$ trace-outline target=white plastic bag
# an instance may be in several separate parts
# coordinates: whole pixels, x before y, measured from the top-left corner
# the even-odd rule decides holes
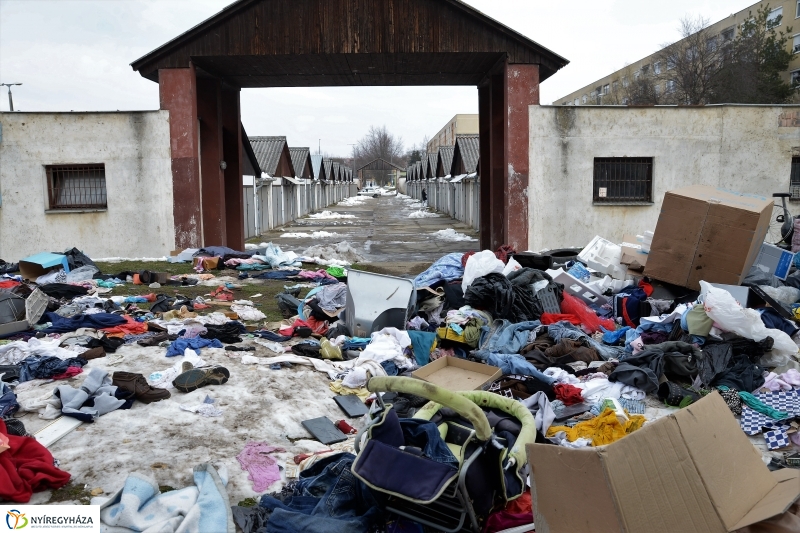
[[[773,338],[774,344],[772,351],[761,358],[760,365],[769,367],[785,365],[792,357],[796,357],[798,347],[788,334],[776,329],[769,329],[764,325],[758,312],[752,309],[742,307],[729,292],[712,286],[708,283],[701,281],[701,293],[704,297],[704,304],[706,313],[723,331],[732,332],[743,337],[759,342],[767,337]]]
[[[511,273],[515,271],[519,270],[523,268],[521,264],[512,257],[508,261],[503,270],[503,275],[507,276]]]
[[[67,283],[74,284],[83,282],[91,280],[96,273],[99,272],[99,269],[93,266],[89,265],[85,265],[71,271],[66,275],[67,279]]]
[[[476,253],[468,258],[462,280],[462,289],[464,293],[476,278],[484,276],[491,273],[502,273],[506,265],[497,258],[493,252],[489,250],[485,250]]]

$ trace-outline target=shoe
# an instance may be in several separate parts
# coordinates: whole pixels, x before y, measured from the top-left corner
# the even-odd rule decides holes
[[[171,394],[168,390],[154,388],[149,385],[142,374],[126,372],[115,372],[112,377],[112,385],[116,386],[124,391],[133,393],[135,398],[144,403],[150,403],[170,398]]]
[[[701,395],[690,389],[679,385],[673,382],[668,381],[661,384],[657,391],[658,398],[669,406],[680,407],[684,407],[701,400]]]
[[[179,391],[188,393],[209,384],[220,385],[226,383],[231,374],[225,367],[214,367],[210,369],[200,369],[192,368],[183,372],[174,379],[172,383]],[[184,366],[188,364],[190,367],[192,363],[184,362]]]

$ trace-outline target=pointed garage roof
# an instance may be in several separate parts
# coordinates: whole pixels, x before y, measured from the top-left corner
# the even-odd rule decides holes
[[[285,137],[250,137],[250,142],[262,171],[274,177],[294,177],[295,173],[292,164],[291,158]]]
[[[454,152],[454,147],[450,146],[444,146],[439,148],[438,155],[438,159],[436,173],[437,177],[444,177],[451,174],[452,163]]]
[[[195,67],[240,87],[435,85],[477,85],[506,56],[510,64],[539,64],[539,81],[544,81],[569,62],[564,58],[478,11],[460,0],[260,0],[238,0],[212,17],[132,63],[132,68],[146,78],[158,81],[158,69]]]
[[[476,172],[480,154],[479,135],[457,135],[452,164],[451,174],[455,175],[460,174],[470,174]]]
[[[313,169],[310,154],[310,148],[305,147],[295,148],[290,147],[289,150],[292,161],[293,167],[298,178],[313,179],[314,177]]]

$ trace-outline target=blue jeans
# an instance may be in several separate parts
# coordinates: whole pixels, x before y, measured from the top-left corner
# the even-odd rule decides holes
[[[399,420],[407,446],[413,446],[422,449],[423,455],[434,461],[445,464],[449,464],[455,468],[459,468],[459,462],[442,438],[436,425],[432,422],[419,419],[408,418]]]
[[[283,502],[266,495],[261,498],[260,506],[272,511],[266,527],[267,533],[294,533],[305,532],[326,533],[366,533],[381,515],[377,504],[369,489],[352,474],[351,467],[355,457],[351,454],[343,453],[322,459],[301,473],[293,495]]]
[[[525,375],[533,377],[552,386],[556,381],[552,378],[545,375],[529,362],[522,356],[518,354],[489,353],[483,350],[473,352],[473,356],[481,360],[486,364],[500,368],[504,375]]]
[[[480,345],[481,351],[509,354],[519,353],[522,348],[528,343],[529,332],[541,326],[540,321],[533,321],[517,323],[512,323],[507,320],[500,319],[493,322],[491,329],[484,326]]]
[[[601,358],[605,360],[614,359],[621,359],[630,354],[624,348],[620,347],[606,345],[598,342],[573,325],[567,322],[560,322],[548,326],[548,335],[557,343],[563,338],[575,340],[585,340],[589,346],[597,351]]]

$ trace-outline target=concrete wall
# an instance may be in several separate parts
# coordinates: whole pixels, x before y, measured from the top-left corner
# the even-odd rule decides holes
[[[643,108],[619,107],[530,106],[530,124],[529,249],[535,251],[562,247],[585,246],[596,234],[618,242],[625,235],[655,229],[664,195],[669,190],[688,185],[702,184],[770,197],[773,192],[788,192],[792,157],[800,152],[800,112],[799,106],[745,106],[726,105],[695,108],[657,107]],[[653,157],[653,205],[617,206],[593,204],[593,166],[595,157]],[[792,212],[800,211],[794,201],[789,207]]]
[[[119,257],[156,257],[168,254],[175,246],[169,124],[169,113],[165,111],[148,112],[88,113],[0,113],[1,136],[0,145],[0,258],[12,261],[43,251],[61,251],[75,246],[94,258]],[[107,210],[92,212],[49,213],[45,164],[105,163]]]

